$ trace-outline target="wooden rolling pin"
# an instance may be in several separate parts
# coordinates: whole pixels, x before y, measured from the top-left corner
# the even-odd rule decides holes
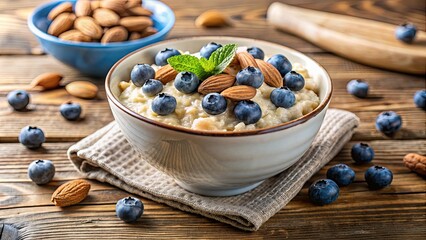
[[[395,25],[353,17],[305,9],[276,2],[270,5],[267,14],[268,21],[281,30],[295,35],[305,39],[322,48],[342,56],[361,63],[377,67],[406,73],[419,74],[426,74],[426,32],[418,30],[415,41],[411,44],[406,44],[401,42],[394,37]]]

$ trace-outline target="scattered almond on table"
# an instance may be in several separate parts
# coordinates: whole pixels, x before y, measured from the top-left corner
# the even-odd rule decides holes
[[[214,27],[219,28],[217,27],[222,27],[231,25],[231,21],[230,21],[229,17],[228,17],[222,13],[216,10],[209,10],[205,12],[204,12],[196,18],[195,25],[199,27],[213,28]]]
[[[120,42],[140,39],[157,33],[157,29],[153,28],[152,12],[142,6],[142,0],[106,0],[100,1],[78,0],[75,5],[74,10],[72,4],[68,2],[61,3],[49,12],[48,19],[52,21],[47,32],[51,35],[56,36],[63,40],[78,42],[99,42],[106,44],[112,42]]]
[[[66,183],[58,187],[52,195],[51,200],[56,206],[64,207],[74,205],[84,200],[87,196],[91,187],[90,183],[84,180],[74,180]]]
[[[403,161],[406,167],[415,172],[423,176],[426,176],[426,156],[424,156],[414,153],[410,153],[406,155],[405,155],[403,159]]]

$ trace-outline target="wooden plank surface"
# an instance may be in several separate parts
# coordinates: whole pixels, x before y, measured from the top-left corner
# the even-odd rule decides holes
[[[112,117],[106,102],[102,79],[89,79],[47,55],[40,55],[37,42],[26,27],[26,18],[34,6],[46,0],[15,0],[12,5],[7,1],[0,1],[0,82],[0,229],[11,227],[18,229],[20,239],[154,239],[185,239],[189,238],[212,239],[232,238],[237,239],[303,239],[322,238],[339,239],[343,238],[386,239],[420,239],[426,235],[426,181],[403,166],[401,157],[410,152],[426,154],[426,113],[413,105],[412,97],[415,91],[426,87],[425,76],[408,75],[376,69],[352,62],[331,54],[301,39],[275,30],[266,24],[264,17],[267,7],[273,0],[200,1],[196,0],[179,1],[165,0],[176,12],[177,22],[169,37],[185,37],[189,35],[224,35],[250,37],[276,42],[306,53],[326,68],[333,80],[334,92],[331,106],[355,112],[362,121],[353,138],[337,157],[312,178],[290,204],[273,217],[258,232],[248,233],[200,216],[190,214],[144,199],[146,211],[142,219],[135,224],[126,224],[117,219],[114,212],[117,200],[129,194],[107,184],[92,181],[92,190],[88,198],[76,206],[64,209],[57,208],[50,203],[50,197],[55,188],[66,181],[82,177],[66,158],[66,150],[74,142],[86,136],[111,121]],[[337,1],[333,0],[284,0],[287,4],[397,24],[407,21],[415,23],[420,29],[425,30],[425,2],[416,0]],[[38,74],[49,71],[62,72],[65,76],[64,81],[89,80],[100,86],[101,92],[97,100],[82,100],[69,97],[64,89],[32,94],[31,112],[13,112],[5,101],[6,91],[2,89],[18,84],[27,84]],[[355,183],[341,189],[341,195],[336,203],[321,207],[315,206],[308,202],[307,188],[315,179],[323,178],[328,167],[341,162],[346,163],[353,167],[357,175]],[[394,173],[394,181],[390,187],[379,191],[369,191],[363,178],[363,173],[369,165],[354,165],[350,159],[350,146],[359,140],[372,145],[376,152],[374,163],[389,167]],[[53,181],[45,186],[36,186],[27,177],[27,165],[35,159],[52,159],[58,171]],[[377,114],[385,110],[394,110],[401,114],[404,122],[402,130],[392,140],[375,131],[374,120]],[[221,29],[199,29],[194,26],[194,20],[198,14],[207,9],[218,9],[232,17],[235,26]],[[31,151],[16,143],[20,128],[29,124],[36,125],[45,130],[48,142],[42,149]],[[82,103],[85,116],[81,122],[67,122],[58,114],[58,106],[69,99]],[[358,99],[346,94],[346,83],[355,77],[367,80],[371,87],[371,99]]]

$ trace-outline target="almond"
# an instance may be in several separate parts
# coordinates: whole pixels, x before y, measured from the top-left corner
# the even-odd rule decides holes
[[[169,64],[162,67],[156,71],[155,78],[156,79],[160,80],[163,84],[165,84],[171,81],[173,81],[178,73],[176,70],[174,70]]]
[[[89,192],[91,186],[90,183],[84,180],[74,180],[66,183],[58,187],[52,195],[51,200],[56,206],[64,207],[67,206],[74,205],[84,200],[87,196]]]
[[[235,101],[249,100],[256,96],[256,89],[250,86],[243,85],[239,85],[237,86],[233,86],[229,88],[228,88],[221,93],[222,96],[228,99]]]
[[[135,7],[127,9],[127,11],[130,15],[135,16],[151,16],[152,14],[153,13],[149,10],[140,6],[136,6],[138,7]]]
[[[405,156],[404,155],[403,161],[406,167],[415,172],[421,175],[426,176],[426,156],[424,156],[414,153],[410,153]]]
[[[51,72],[49,73],[45,73],[41,74],[33,79],[30,85],[33,86],[39,86],[44,87],[42,88],[46,90],[49,89],[53,89],[59,87],[59,84],[63,77],[62,75],[58,73]]]
[[[101,40],[101,43],[118,42],[127,40],[128,36],[128,32],[127,31],[124,27],[119,26],[108,29],[106,32],[105,32]]]
[[[60,4],[54,8],[49,12],[48,17],[49,20],[53,20],[62,13],[72,13],[73,7],[73,5],[69,2],[65,2]]]
[[[86,16],[90,16],[92,12],[91,5],[90,1],[88,0],[78,0],[75,5],[75,13],[77,17]]]
[[[126,9],[131,9],[129,8],[137,7],[142,5],[142,0],[128,0],[126,4]]]
[[[130,35],[128,40],[130,41],[132,40],[136,40],[142,38],[142,37],[141,33],[137,32],[132,32]]]
[[[104,8],[109,9],[117,13],[117,14],[121,14],[124,12],[126,12],[126,0],[102,0],[100,4],[100,7]]]
[[[85,35],[89,36],[93,39],[99,39],[102,37],[103,31],[101,27],[93,18],[88,16],[83,16],[85,17],[79,17],[75,22],[74,27]]]
[[[143,31],[148,27],[153,25],[153,24],[152,20],[148,17],[140,16],[136,17],[125,17],[120,20],[119,24],[127,29],[129,30],[127,31]]]
[[[94,10],[100,8],[101,1],[99,0],[94,0],[90,1],[91,3],[91,8],[93,12]]]
[[[260,70],[264,76],[264,81],[267,85],[278,88],[283,86],[283,79],[281,76],[280,72],[271,64],[262,60],[258,59],[255,60]]]
[[[147,37],[157,33],[158,32],[157,29],[156,29],[153,27],[148,27],[143,31],[141,33],[141,38],[143,37]]]
[[[48,33],[51,35],[55,36],[59,36],[62,33],[71,29],[74,23],[75,17],[75,15],[71,13],[62,13],[54,19],[50,25],[48,29]]]
[[[81,32],[79,30],[73,29],[68,31],[67,31],[58,36],[60,37],[58,38],[69,41],[84,42],[90,42],[91,40],[91,38],[90,37],[85,35]]]
[[[96,97],[98,92],[98,87],[92,83],[91,82],[83,81],[75,81],[68,84],[67,84],[65,88],[68,93],[73,96],[86,99],[91,99]]]
[[[218,75],[210,76],[201,83],[198,88],[198,92],[205,95],[209,93],[215,93],[215,92],[219,93],[233,85],[235,81],[235,77],[231,75],[227,74],[220,74]]]
[[[256,62],[254,57],[250,54],[247,52],[240,52],[238,53],[237,54],[237,58],[239,62],[242,69],[244,69],[250,66],[258,68],[258,66]]]
[[[222,27],[230,24],[230,22],[229,18],[222,13],[216,10],[210,10],[205,12],[198,16],[195,22],[196,26],[201,27]]]
[[[105,27],[110,27],[118,25],[120,20],[120,16],[116,13],[113,11],[109,9],[100,8],[93,11],[93,18],[98,22],[100,26]]]

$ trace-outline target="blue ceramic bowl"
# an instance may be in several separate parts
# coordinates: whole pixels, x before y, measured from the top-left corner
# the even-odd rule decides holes
[[[66,1],[62,0],[42,5],[36,9],[28,19],[28,24],[31,31],[37,38],[44,50],[62,62],[77,69],[84,74],[95,77],[105,77],[112,66],[120,59],[129,53],[143,47],[163,40],[170,31],[174,24],[175,18],[173,11],[166,5],[160,1],[150,0],[144,0],[142,5],[153,12],[152,18],[154,23],[154,27],[158,30],[158,33],[142,39],[124,42],[104,44],[92,42],[91,43],[81,42],[75,42],[65,41],[46,33],[51,21],[46,18],[50,10],[59,4]],[[66,0],[69,2],[75,3],[75,0]]]

